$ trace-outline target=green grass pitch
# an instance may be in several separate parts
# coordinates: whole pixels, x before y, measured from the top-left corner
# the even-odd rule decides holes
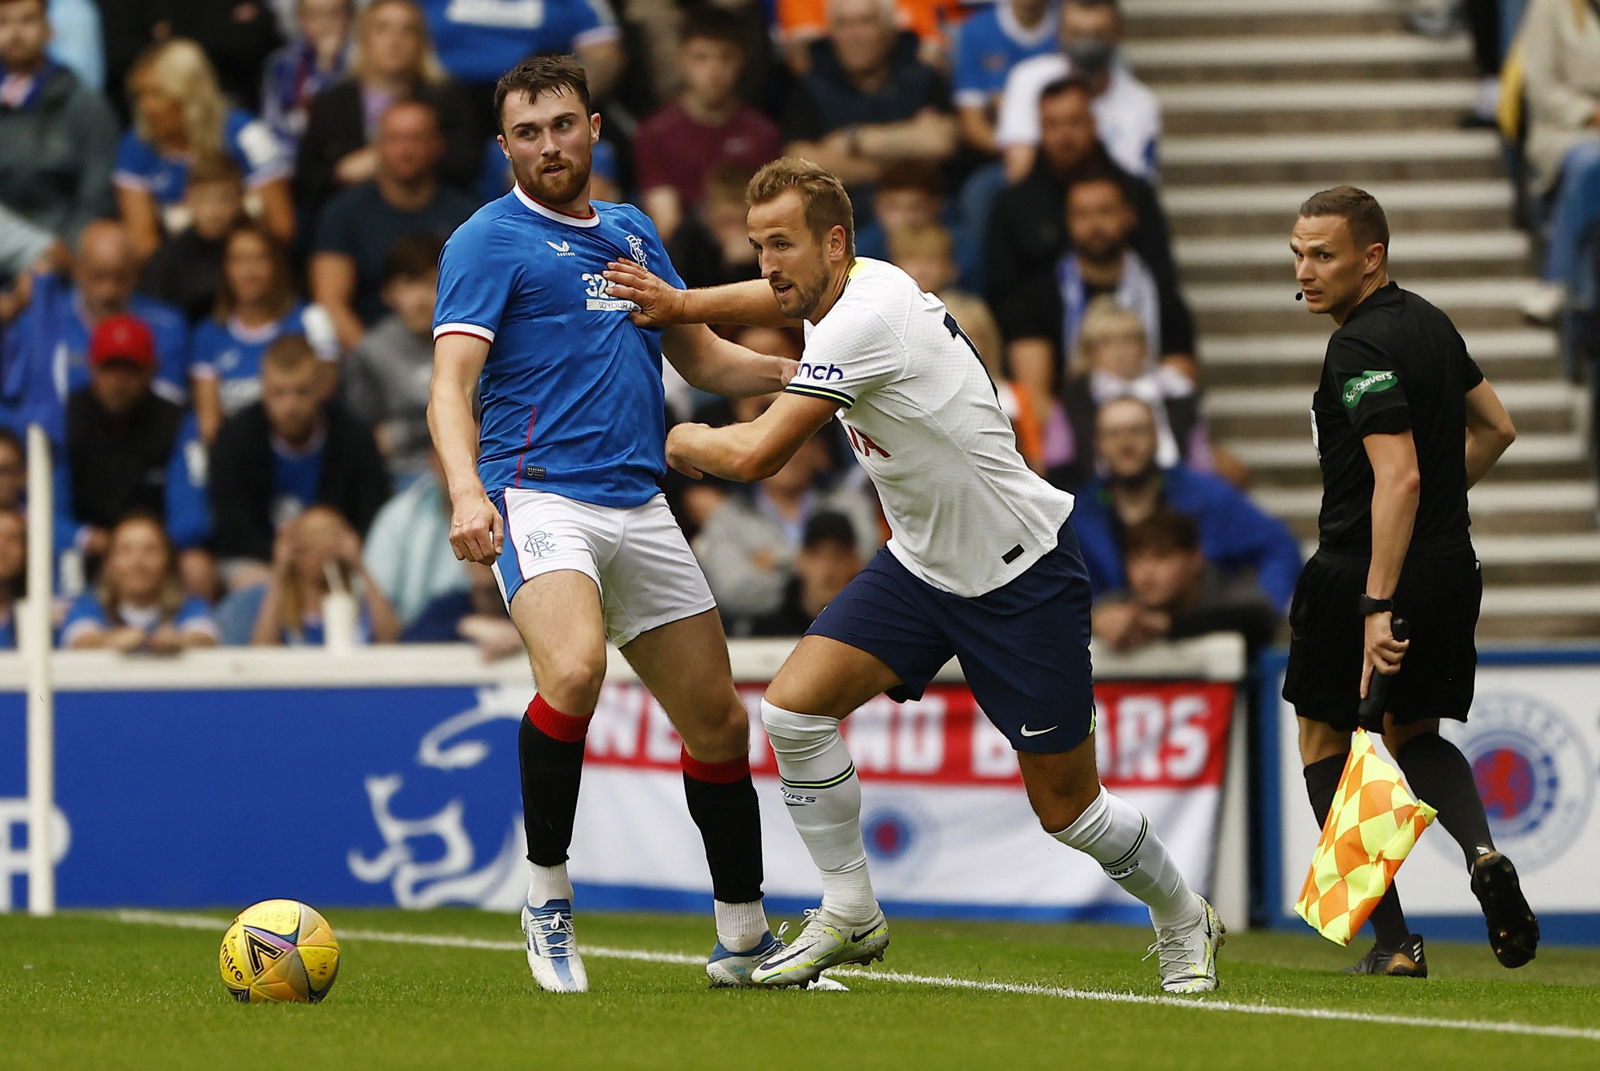
[[[1549,948],[1516,973],[1499,968],[1485,945],[1429,944],[1429,981],[1346,977],[1338,971],[1357,956],[1309,934],[1233,934],[1222,952],[1223,989],[1207,997],[1158,999],[1154,962],[1140,962],[1149,933],[1128,928],[895,921],[887,963],[839,975],[852,992],[708,991],[700,964],[712,941],[708,918],[580,913],[577,930],[593,987],[588,995],[556,996],[539,993],[526,973],[515,918],[464,910],[417,912],[328,909],[344,950],[339,980],[323,1005],[240,1006],[229,1000],[216,974],[216,950],[229,913],[190,916],[69,914],[49,920],[0,914],[0,1068],[59,1071],[81,1068],[649,1068],[957,1068],[1148,1069],[1163,1068],[1494,1069],[1600,1068],[1600,959],[1593,950]]]

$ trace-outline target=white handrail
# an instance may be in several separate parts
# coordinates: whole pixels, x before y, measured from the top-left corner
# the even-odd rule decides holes
[[[27,433],[28,512],[27,517],[27,603],[21,616],[21,645],[27,680],[27,728],[28,876],[27,899],[30,915],[53,916],[56,904],[53,847],[55,800],[54,716],[51,639],[53,540],[53,494],[51,446],[41,426],[31,424]]]

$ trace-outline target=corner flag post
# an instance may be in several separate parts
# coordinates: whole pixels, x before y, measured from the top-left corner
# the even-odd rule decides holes
[[[53,492],[50,442],[40,425],[30,425],[27,434],[28,513],[27,520],[27,606],[20,624],[28,687],[26,722],[28,826],[28,909],[31,915],[47,916],[55,914],[54,834],[54,722],[50,624],[53,583]]]

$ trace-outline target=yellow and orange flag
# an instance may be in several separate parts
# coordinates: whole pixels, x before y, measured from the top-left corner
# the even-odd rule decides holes
[[[1327,939],[1346,946],[1371,914],[1424,829],[1437,815],[1435,808],[1414,798],[1402,781],[1400,771],[1377,755],[1368,732],[1358,729],[1296,907],[1300,916]]]

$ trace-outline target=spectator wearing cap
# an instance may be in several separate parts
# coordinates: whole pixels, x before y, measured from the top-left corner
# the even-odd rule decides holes
[[[668,241],[686,216],[700,204],[710,173],[726,162],[739,163],[752,172],[782,153],[782,135],[776,124],[740,99],[737,88],[746,57],[742,21],[735,16],[713,10],[688,17],[681,32],[676,64],[684,79],[679,94],[641,124],[633,142],[642,205]]]
[[[438,168],[444,145],[435,108],[419,100],[394,104],[381,118],[375,144],[379,160],[376,178],[342,192],[327,203],[319,220],[310,267],[311,299],[331,313],[341,349],[352,350],[385,313],[380,288],[387,257],[395,242],[408,235],[430,233],[443,239],[477,210],[476,200],[439,182]]]
[[[67,68],[50,59],[45,49],[51,37],[44,0],[0,0],[0,204],[71,245],[92,220],[113,215],[116,209],[112,191],[112,172],[117,150],[118,131],[114,114],[104,99]]]
[[[1228,577],[1206,560],[1201,548],[1198,527],[1194,518],[1167,510],[1160,510],[1122,532],[1121,547],[1125,562],[1127,588],[1097,600],[1092,617],[1094,637],[1117,651],[1132,651],[1155,641],[1184,639],[1217,632],[1233,632],[1243,637],[1251,654],[1270,643],[1282,617],[1252,577]]]
[[[261,399],[224,421],[211,452],[210,479],[215,528],[214,545],[230,590],[267,581],[276,534],[282,525],[317,503],[335,508],[358,533],[365,533],[381,505],[389,497],[390,481],[369,427],[349,414],[338,401],[326,399],[319,358],[303,335],[284,335],[268,347],[261,362]]]
[[[793,574],[785,587],[782,600],[777,609],[752,621],[746,634],[754,637],[803,635],[824,608],[860,570],[864,563],[854,526],[848,517],[835,512],[822,512],[812,516],[806,523],[800,546],[794,557]]]
[[[185,648],[216,645],[220,632],[206,602],[185,594],[179,578],[176,553],[159,516],[138,511],[119,520],[110,531],[103,569],[93,589],[82,593],[68,611],[59,639],[62,648],[106,648],[124,652],[175,653]]]
[[[138,256],[127,230],[120,224],[102,219],[90,224],[83,232],[70,277],[46,274],[33,280],[29,302],[0,340],[0,422],[19,427],[36,421],[46,428],[53,441],[61,442],[67,397],[89,382],[89,363],[87,358],[91,336],[99,324],[112,316],[131,315],[143,321],[154,337],[154,390],[165,399],[179,404],[187,397],[188,327],[181,312],[164,303],[134,292],[138,277]]]
[[[201,47],[190,39],[173,38],[150,47],[135,63],[129,75],[129,90],[134,102],[134,124],[119,147],[114,178],[120,215],[128,226],[141,261],[157,248],[164,233],[175,233],[185,222],[183,207],[189,168],[197,157],[215,153],[227,154],[238,166],[260,207],[261,220],[285,242],[293,237],[295,221],[289,183],[293,161],[268,125],[248,112],[230,105],[218,84],[215,70]]]
[[[177,405],[155,394],[151,388],[156,368],[155,341],[148,325],[135,316],[118,315],[107,318],[95,330],[89,348],[89,384],[69,395],[66,418],[66,455],[70,492],[70,513],[78,528],[77,543],[93,561],[106,551],[110,529],[120,518],[136,508],[163,517],[167,473],[184,415]]]

